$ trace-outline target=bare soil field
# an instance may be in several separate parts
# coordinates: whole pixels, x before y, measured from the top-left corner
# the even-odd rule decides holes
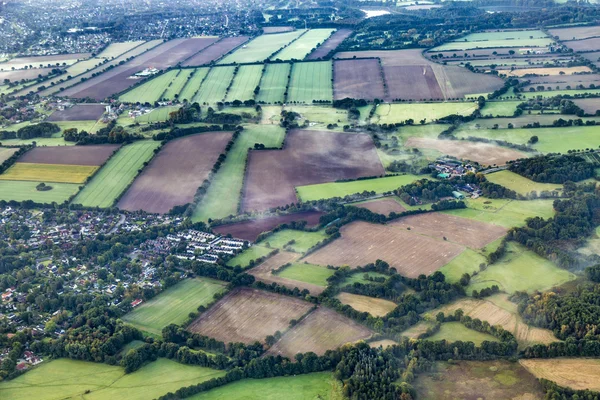
[[[196,319],[187,329],[192,332],[215,338],[226,343],[233,342],[242,342],[248,344],[258,341],[263,343],[267,335],[272,335],[277,331],[285,331],[288,327],[291,320],[301,318],[312,308],[312,304],[299,299],[250,288],[239,288],[229,293]]]
[[[290,26],[274,26],[270,27],[263,27],[263,33],[266,34],[281,33],[286,32],[290,32],[294,30],[294,27]]]
[[[370,136],[365,134],[351,134],[323,131],[312,131],[294,130],[287,134],[285,147],[281,150],[250,151],[247,172],[243,190],[242,211],[262,210],[297,202],[295,187],[312,184],[330,182],[342,179],[353,179],[361,177],[383,175],[384,171]]]
[[[67,146],[45,147],[37,147],[32,149],[19,158],[18,162],[27,163],[54,164],[92,166],[100,166],[121,146],[117,145],[90,145],[88,146]]]
[[[300,256],[299,254],[285,251],[281,251],[269,258],[259,265],[246,272],[256,277],[256,280],[264,282],[268,284],[275,282],[290,289],[294,289],[296,287],[301,290],[307,289],[311,295],[316,296],[322,293],[325,288],[320,286],[304,282],[294,280],[271,274],[271,270],[279,267],[285,264],[295,262]]]
[[[541,75],[557,75],[561,76],[563,72],[566,75],[572,75],[584,72],[593,72],[590,68],[586,66],[580,66],[576,67],[563,67],[541,68],[532,68],[514,69],[507,74],[513,76],[522,77],[526,75],[534,74]]]
[[[162,44],[144,53],[124,64],[116,67],[84,82],[67,89],[60,94],[63,96],[81,98],[89,97],[97,100],[101,100],[112,95],[120,92],[139,82],[139,79],[131,79],[131,76],[149,66],[162,70],[170,66],[174,66],[215,42],[218,38],[212,37],[199,38],[175,39]]]
[[[446,264],[464,250],[463,246],[453,242],[439,240],[387,225],[381,225],[358,221],[341,227],[341,238],[337,239],[326,246],[307,256],[304,260],[312,264],[340,266],[347,265],[353,268],[375,262],[379,259],[386,261],[402,275],[408,277],[415,278],[422,274],[431,274]]]
[[[381,214],[387,216],[392,212],[400,213],[407,210],[403,206],[393,199],[386,198],[383,199],[356,204],[351,204],[357,207],[365,208],[375,213]]]
[[[320,46],[312,53],[305,59],[310,60],[316,60],[323,57],[327,56],[330,52],[339,46],[346,38],[352,34],[352,30],[346,29],[340,29],[332,35]]]
[[[421,138],[411,137],[404,143],[405,147],[437,150],[445,155],[449,155],[461,159],[475,161],[483,165],[504,165],[508,161],[528,157],[524,154],[512,149],[485,143],[479,143],[460,140],[445,140],[426,138]]]
[[[304,212],[264,218],[224,225],[217,226],[212,229],[219,234],[230,234],[234,237],[252,242],[254,242],[260,233],[269,231],[282,224],[297,221],[306,221],[308,226],[314,226],[318,224],[320,217],[325,213],[316,211]]]
[[[576,390],[586,390],[600,391],[600,381],[597,376],[600,376],[600,360],[588,358],[559,358],[555,359],[523,359],[519,361],[521,365],[538,378],[543,378],[557,383],[558,385]]]
[[[270,348],[267,354],[274,355],[281,355],[292,359],[298,353],[305,353],[311,351],[319,355],[324,354],[327,350],[337,348],[347,343],[352,343],[369,338],[373,333],[371,330],[339,314],[334,311],[323,307],[319,307],[293,328],[284,334],[282,338],[274,345]]]
[[[427,65],[408,65],[406,66],[384,66],[385,76],[388,87],[388,98],[392,99],[413,100],[421,101],[428,100],[445,100],[444,95],[431,66]]]
[[[550,29],[548,32],[553,36],[558,36],[560,40],[565,40],[584,39],[594,37],[600,37],[600,26],[584,26],[582,27],[575,27],[559,29]]]
[[[185,66],[197,66],[206,65],[221,58],[223,56],[244,43],[248,41],[249,37],[245,36],[234,37],[224,38],[204,49],[195,55],[186,60],[182,65]]]
[[[47,120],[48,122],[63,121],[74,121],[97,120],[101,117],[105,110],[105,106],[100,104],[79,104],[66,109],[53,112]]]
[[[334,99],[337,100],[347,98],[359,98],[368,100],[379,99],[383,99],[385,95],[382,76],[378,60],[374,59],[365,59],[361,60],[338,60],[334,62]]]
[[[121,199],[117,206],[122,209],[131,211],[142,210],[153,213],[165,213],[175,206],[187,204],[192,200],[198,188],[207,177],[217,159],[224,150],[232,136],[232,132],[210,132],[181,138],[168,142],[144,170]]]
[[[589,60],[595,64],[596,66],[600,66],[600,52],[588,52],[590,53],[585,53],[581,54],[581,56]]]
[[[4,82],[8,78],[11,82],[15,82],[23,80],[30,80],[37,79],[40,75],[45,76],[49,74],[52,70],[52,68],[37,68],[32,69],[24,69],[12,71],[4,71],[0,72],[0,82]]]
[[[595,115],[598,110],[600,110],[600,98],[589,98],[587,99],[578,99],[574,100],[574,103],[579,107],[585,111],[585,113]]]
[[[578,75],[554,75],[531,77],[526,77],[530,84],[529,86],[537,86],[540,84],[546,84],[554,89],[558,86],[561,89],[566,89],[567,85],[574,89],[579,85],[583,85],[588,88],[590,84],[598,85],[600,82],[600,75],[596,74],[582,74]],[[529,87],[525,87],[525,91],[527,91]],[[594,53],[585,53],[589,55]]]
[[[581,40],[567,41],[563,42],[564,45],[572,49],[576,52],[583,52],[596,50],[600,50],[600,37],[593,38]]]
[[[356,310],[362,312],[366,312],[374,316],[385,316],[396,308],[396,304],[388,300],[343,292],[341,292],[335,297],[343,303],[350,306]]]

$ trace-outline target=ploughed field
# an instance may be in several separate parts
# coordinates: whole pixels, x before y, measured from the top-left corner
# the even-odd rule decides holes
[[[336,60],[334,63],[334,99],[338,100],[346,98],[359,98],[369,100],[378,99],[382,99],[386,97],[383,79],[378,59],[345,60]]]
[[[32,149],[19,158],[18,162],[23,163],[52,164],[92,166],[98,166],[103,164],[119,147],[119,145],[89,145],[87,146],[75,146],[37,147]]]
[[[100,104],[79,104],[66,109],[53,112],[47,119],[46,121],[52,122],[59,121],[74,121],[97,120],[101,117],[105,110],[105,106]]]

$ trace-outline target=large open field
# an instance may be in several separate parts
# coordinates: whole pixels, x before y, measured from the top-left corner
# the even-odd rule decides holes
[[[371,139],[368,135],[358,134],[350,135],[342,133],[319,131],[307,131],[293,130],[287,135],[285,148],[281,150],[254,151],[250,153],[244,188],[242,211],[261,210],[296,202],[295,187],[306,185],[367,176],[383,175],[384,171],[377,155]]]
[[[177,111],[181,107],[177,106],[166,106],[162,107],[156,108],[149,112],[135,117],[135,123],[148,124],[158,122],[163,122],[168,120],[171,112]]]
[[[274,34],[265,35],[259,36],[221,60],[218,64],[247,63],[258,62],[266,60],[274,53],[304,33],[304,30],[296,30],[296,31]]]
[[[17,162],[2,174],[0,174],[0,180],[19,181],[28,181],[58,183],[83,183],[99,168],[95,166],[79,166],[73,165],[51,164],[23,163]]]
[[[21,69],[30,67],[34,68],[55,67],[57,64],[62,65],[64,64],[69,65],[81,60],[89,58],[92,54],[88,53],[73,53],[71,54],[67,54],[44,56],[17,57],[7,61],[0,63],[0,70],[9,71],[13,69]]]
[[[202,367],[180,364],[174,361],[161,358],[144,366],[131,374],[125,374],[123,368],[104,364],[65,359],[44,362],[43,364],[11,381],[0,383],[0,397],[4,400],[36,399],[43,400],[51,400],[73,398],[92,400],[144,400],[152,398],[157,398],[169,392],[173,392],[180,388],[200,383],[224,375],[224,371],[220,371]]]
[[[585,73],[591,73],[592,71],[589,67],[585,66],[579,66],[575,67],[560,67],[538,68],[531,68],[515,69],[509,72],[508,75],[511,76],[521,77],[532,74],[553,76],[558,75],[571,75]]]
[[[256,245],[252,245],[246,249],[229,260],[228,259],[227,265],[232,267],[239,266],[245,268],[249,266],[251,262],[260,258],[266,256],[274,250],[262,246]]]
[[[137,175],[139,170],[143,168],[145,162],[147,162],[154,156],[154,150],[160,146],[160,142],[154,141],[138,141],[124,147],[114,156],[108,162],[93,178],[75,198],[73,204],[81,204],[87,207],[111,207],[120,194],[127,188],[129,184]]]
[[[139,306],[127,314],[122,318],[125,322],[129,323],[141,330],[160,336],[163,328],[170,324],[180,324],[187,320],[189,314],[196,311],[199,306],[205,306],[213,301],[213,296],[224,291],[227,283],[207,278],[196,278],[194,279],[187,279],[178,283],[174,286],[167,289],[155,297]]]
[[[305,263],[294,263],[276,275],[280,277],[303,282],[323,287],[327,286],[327,280],[334,272],[334,270],[324,267]]]
[[[360,295],[342,292],[335,297],[343,303],[350,306],[356,310],[362,312],[366,312],[374,316],[385,316],[396,308],[396,304],[390,301],[383,299]]]
[[[488,32],[474,33],[437,47],[429,51],[435,53],[440,51],[459,50],[466,50],[484,48],[509,47],[544,47],[552,44],[553,40],[540,30],[533,30],[529,31],[518,31]]]
[[[212,68],[202,83],[197,93],[194,97],[192,101],[202,104],[212,104],[223,101],[227,94],[227,89],[234,75],[235,67],[231,66],[224,67]]]
[[[307,57],[308,60],[316,60],[326,56],[332,51],[336,49],[346,38],[352,34],[352,31],[349,29],[339,29],[332,35],[326,41]]]
[[[16,148],[6,148],[0,147],[0,164],[1,164],[8,159],[15,153],[20,149]]]
[[[406,211],[406,208],[396,200],[398,198],[390,197],[392,198],[387,198],[365,201],[364,202],[352,203],[349,205],[367,209],[375,213],[381,214],[387,216],[392,212],[399,213]]]
[[[521,365],[538,378],[550,380],[557,383],[558,385],[576,390],[585,390],[600,391],[600,381],[597,379],[600,374],[600,360],[589,358],[560,358],[556,359],[524,359],[519,361]]]
[[[63,110],[53,112],[46,120],[52,122],[57,121],[72,121],[97,120],[101,117],[105,110],[105,106],[101,104],[79,104]]]
[[[544,400],[544,392],[537,379],[518,364],[505,361],[461,361],[456,363],[437,362],[431,371],[420,373],[413,384],[419,400],[443,400],[466,399],[503,400],[509,399],[517,400]]]
[[[119,147],[119,145],[90,145],[88,146],[73,146],[43,147],[37,147],[29,151],[19,158],[18,162],[23,163],[54,164],[70,165],[93,166],[98,166],[104,163]]]
[[[444,340],[451,342],[461,341],[465,342],[469,341],[474,343],[476,346],[480,346],[483,341],[497,342],[500,341],[490,334],[480,332],[466,327],[461,322],[449,322],[441,324],[440,330],[433,335],[428,337],[427,340],[434,341]]]
[[[52,190],[48,191],[39,191],[35,188],[42,182],[14,181],[8,181],[0,180],[0,200],[11,201],[19,201],[31,200],[38,203],[45,203],[49,204],[53,202],[60,204],[67,200],[79,190],[79,184],[51,183]]]
[[[302,60],[317,47],[330,37],[335,30],[333,29],[311,29],[292,43],[271,57],[272,60]]]
[[[119,97],[119,100],[123,102],[134,103],[148,103],[153,104],[157,101],[162,100],[166,96],[163,96],[167,88],[176,78],[181,71],[182,70],[171,70],[161,75],[156,77],[141,85],[135,87]]]
[[[367,328],[329,309],[323,307],[319,307],[290,330],[284,334],[282,338],[274,345],[269,350],[267,354],[287,356],[292,359],[298,353],[305,353],[311,351],[319,355],[324,354],[326,350],[337,348],[347,343],[351,343],[369,338],[373,332]]]
[[[416,123],[424,119],[429,122],[454,114],[465,115],[469,115],[476,110],[476,104],[472,102],[447,102],[443,103],[432,103],[382,104],[378,105],[375,114],[370,120],[380,124],[402,122],[411,119]]]
[[[587,114],[596,115],[600,109],[600,98],[589,98],[587,99],[579,99],[574,101],[577,106],[584,110]]]
[[[513,190],[522,195],[526,195],[533,191],[540,195],[543,191],[552,192],[560,192],[563,187],[559,184],[541,183],[535,182],[516,173],[506,170],[485,175],[490,182],[495,183]]]
[[[583,39],[592,37],[596,37],[600,36],[600,28],[597,26],[582,26],[580,27],[570,27],[558,29],[550,29],[549,32],[552,36],[557,36],[561,40],[568,40]]]
[[[328,236],[323,230],[313,232],[284,229],[286,230],[281,230],[265,238],[261,243],[265,244],[268,243],[270,247],[282,249],[287,249],[299,253],[303,253]]]
[[[338,60],[334,61],[334,85],[333,89],[334,99],[357,98],[369,100],[385,98],[385,93],[382,72],[378,60],[374,59],[361,59],[359,60]]]
[[[199,90],[202,82],[208,74],[211,69],[207,67],[202,68],[196,68],[193,73],[191,77],[183,87],[179,94],[178,99],[181,101],[187,100],[191,102]]]
[[[240,66],[239,70],[234,79],[231,87],[225,100],[230,101],[238,100],[243,101],[254,99],[254,94],[255,88],[259,86],[261,80],[263,65],[245,65]]]
[[[248,288],[240,288],[232,291],[194,321],[188,328],[191,332],[199,333],[203,335],[213,337],[226,343],[233,342],[253,343],[257,341],[262,342],[268,335],[272,335],[277,331],[283,332],[287,329],[291,320],[301,318],[310,310],[312,304],[299,299]]]
[[[192,200],[197,189],[207,177],[214,164],[232,136],[231,132],[210,132],[197,135],[188,136],[168,142],[134,182],[118,203],[118,207],[127,210],[133,211],[141,209],[148,212],[166,213],[175,206],[188,203]]]
[[[219,59],[226,54],[230,52],[250,39],[246,36],[237,36],[235,37],[230,37],[224,38],[204,49],[195,55],[183,62],[182,66],[198,66],[207,65]]]
[[[287,83],[291,68],[291,64],[287,63],[278,63],[276,64],[268,64],[260,82],[260,90],[256,98],[256,102],[275,103],[283,103],[285,96]]]
[[[314,100],[320,100],[331,101],[333,97],[332,78],[332,65],[331,61],[295,63],[292,67],[287,101],[301,103],[312,104]]]
[[[600,49],[600,37],[596,37],[592,38],[580,40],[568,41],[562,43],[576,52],[586,52]]]

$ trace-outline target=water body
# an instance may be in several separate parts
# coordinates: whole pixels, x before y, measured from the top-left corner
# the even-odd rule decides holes
[[[379,16],[390,14],[390,12],[386,10],[362,10],[362,9],[360,10],[366,14],[366,18],[378,17]]]

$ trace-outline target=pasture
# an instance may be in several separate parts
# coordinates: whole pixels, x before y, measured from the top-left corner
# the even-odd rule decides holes
[[[543,183],[535,182],[527,178],[513,172],[506,170],[504,170],[486,175],[486,179],[491,182],[495,183],[515,191],[519,194],[526,195],[532,192],[536,192],[538,196],[543,192],[561,192],[563,187],[559,184]]]
[[[354,60],[334,60],[334,82],[333,89],[334,99],[338,100],[346,98],[359,98],[368,100],[381,99],[385,98],[385,92],[383,78],[379,62],[377,59],[364,59]]]
[[[487,101],[484,107],[481,111],[481,113],[484,117],[490,115],[494,117],[512,117],[516,110],[518,105],[523,102],[517,101]]]
[[[387,216],[392,212],[396,213],[400,213],[406,211],[406,209],[403,205],[399,203],[398,199],[394,197],[388,197],[390,198],[378,199],[355,203],[352,203],[349,205],[367,209],[375,213],[381,214]]]
[[[464,115],[469,115],[475,111],[477,107],[475,103],[471,102],[443,102],[441,103],[412,103],[390,104],[381,104],[377,106],[375,114],[371,119],[372,123],[386,124],[402,122],[410,119],[417,123],[422,120],[426,122],[432,122],[436,120],[453,114]]]
[[[49,204],[55,202],[60,204],[66,201],[78,192],[79,188],[79,184],[55,183],[49,184],[53,190],[45,191],[38,191],[36,188],[40,182],[16,181],[0,180],[0,200],[9,201],[20,201],[31,200],[35,202]]]
[[[15,153],[20,149],[16,148],[8,148],[0,147],[0,164],[1,164],[8,159]]]
[[[147,302],[143,303],[127,314],[122,317],[123,320],[141,330],[160,336],[162,329],[170,324],[181,324],[187,320],[189,314],[196,311],[199,306],[205,306],[213,301],[213,296],[224,291],[227,283],[207,278],[196,278],[194,279],[186,279],[167,289]]]
[[[330,52],[334,50],[348,37],[352,34],[352,30],[348,29],[339,29],[329,37],[326,41],[307,57],[308,60],[316,60],[323,57],[327,56]]]
[[[50,122],[63,121],[82,121],[91,120],[96,121],[101,117],[105,110],[105,106],[101,104],[78,104],[66,109],[53,112],[46,120]]]
[[[197,102],[200,104],[212,104],[223,101],[227,94],[227,88],[229,87],[230,83],[234,76],[235,67],[231,66],[212,68],[202,83],[198,91],[192,100],[193,102]]]
[[[17,181],[52,182],[53,183],[73,183],[80,184],[85,182],[99,167],[93,166],[78,166],[72,165],[50,164],[22,163],[18,161],[2,174],[0,174],[0,180]]]
[[[344,279],[340,286],[346,286],[351,285],[355,283],[368,284],[372,283],[368,278],[387,278],[387,275],[376,272],[359,272],[352,274]]]
[[[176,77],[181,70],[171,70],[163,74],[152,78],[148,81],[130,90],[119,97],[119,101],[130,103],[148,103],[153,104],[157,101],[162,100],[166,89]]]
[[[571,75],[583,73],[591,73],[592,71],[589,67],[585,66],[580,66],[576,67],[560,67],[538,68],[532,68],[514,69],[507,74],[510,76],[523,77],[527,75],[547,75],[551,76],[560,75]]]
[[[163,94],[161,96],[162,99],[171,100],[175,100],[179,98],[179,94],[183,88],[187,83],[194,73],[194,70],[184,69],[179,69],[175,75],[164,90]]]
[[[520,92],[519,97],[524,99],[537,98],[545,98],[554,97],[559,95],[564,96],[571,96],[575,98],[578,96],[592,95],[596,95],[600,94],[600,89],[568,89],[564,90],[539,91],[531,92]]]
[[[335,30],[333,29],[311,29],[270,58],[273,60],[281,60],[285,61],[290,60],[302,60],[317,47],[330,37]]]
[[[245,268],[249,266],[250,262],[267,255],[274,250],[261,246],[257,245],[253,245],[231,259],[227,263],[228,266],[234,267],[239,265],[240,267]]]
[[[366,191],[373,192],[379,194],[392,191],[417,180],[420,177],[410,174],[403,175],[384,177],[373,179],[367,179],[345,182],[334,182],[303,186],[296,187],[296,191],[299,199],[303,201],[308,201],[324,199],[328,199],[336,197],[342,197]]]
[[[215,61],[216,61],[236,48],[242,45],[249,40],[249,36],[237,36],[222,38],[219,41],[204,49],[195,55],[183,62],[182,66],[198,66],[207,65]]]
[[[262,76],[260,83],[260,90],[256,97],[256,101],[271,104],[284,102],[286,91],[286,87],[288,83],[288,77],[290,74],[291,64],[285,63],[279,63],[275,64],[267,64],[265,72]]]
[[[219,64],[232,64],[237,63],[239,64],[257,62],[261,62],[269,58],[271,55],[297,38],[305,32],[304,30],[297,30],[295,31],[282,33],[263,35],[259,36],[227,56],[220,61]]]
[[[154,155],[154,150],[160,147],[160,142],[151,140],[147,141],[138,141],[123,147],[101,169],[75,198],[72,202],[74,204],[81,204],[87,207],[99,207],[104,208],[111,207],[122,192],[126,189],[146,163],[150,161]]]
[[[468,50],[486,48],[519,47],[545,47],[552,44],[553,40],[540,30],[532,30],[528,31],[518,31],[488,32],[474,33],[458,39],[452,42],[446,43],[429,51],[435,53],[440,51],[461,50]]]
[[[333,97],[332,76],[332,65],[331,61],[323,61],[319,62],[296,63],[292,65],[287,102],[312,104],[314,100],[325,101],[331,101]]]
[[[187,100],[191,102],[196,95],[200,88],[201,84],[209,72],[210,68],[196,68],[190,78],[184,86],[180,92],[178,98],[181,101]]]
[[[242,101],[251,100],[255,98],[254,89],[259,86],[261,80],[263,65],[244,65],[239,67],[239,70],[233,80],[232,86],[227,94],[226,101],[232,101],[237,100]]]
[[[169,113],[176,111],[181,107],[177,106],[166,106],[153,109],[151,112],[143,114],[135,118],[135,123],[142,123],[149,124],[157,122],[163,122],[169,120]]]
[[[439,331],[429,337],[425,340],[434,341],[445,340],[448,342],[454,342],[458,341],[467,342],[473,342],[476,346],[480,346],[483,341],[497,342],[500,341],[490,334],[480,332],[466,327],[461,322],[449,322],[441,324]]]
[[[352,343],[369,338],[374,332],[348,318],[343,316],[332,310],[323,307],[319,307],[291,329],[284,334],[281,339],[268,350],[267,354],[272,355],[281,355],[286,357],[293,358],[298,353],[305,353],[311,351],[319,355],[324,354],[326,350],[335,349],[347,343]]]
[[[342,292],[335,297],[342,303],[348,305],[354,309],[361,312],[366,312],[376,317],[381,317],[386,315],[396,308],[396,304],[388,300],[366,296]]]
[[[283,249],[299,253],[305,253],[310,248],[327,237],[324,230],[313,232],[285,229],[274,233],[265,238],[260,243],[268,247]]]
[[[319,266],[306,263],[300,263],[296,262],[276,274],[278,276],[289,279],[304,282],[323,287],[327,286],[327,280],[335,271],[322,266]]]
[[[287,329],[291,320],[297,320],[306,314],[311,308],[313,304],[294,298],[250,288],[237,288],[220,300],[207,311],[203,313],[193,322],[188,327],[188,331],[215,338],[226,343],[231,342],[242,342],[248,344],[257,341],[263,342],[268,335],[272,335],[277,331],[283,332]]]
[[[558,385],[576,390],[585,390],[600,391],[600,381],[597,379],[600,374],[600,360],[591,358],[559,358],[555,359],[523,359],[519,361],[520,364],[539,379],[542,378],[556,382]]]

